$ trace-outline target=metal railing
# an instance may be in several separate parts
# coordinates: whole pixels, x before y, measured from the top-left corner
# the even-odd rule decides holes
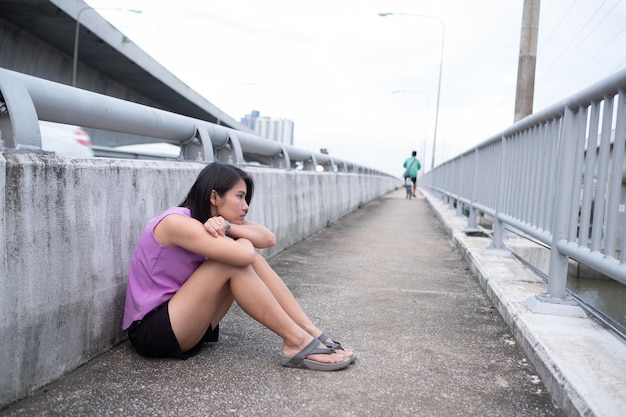
[[[347,172],[389,176],[389,174],[322,153],[317,153],[269,140],[258,136],[189,117],[53,82],[0,68],[0,149],[7,151],[21,151],[41,152],[41,136],[37,120],[77,125],[89,128],[153,138],[159,141],[180,145],[181,151],[180,160],[231,162],[240,165],[254,163],[274,168],[293,169],[321,172]],[[120,156],[115,150],[97,146],[99,155]]]
[[[551,250],[548,277],[548,297],[557,302],[566,299],[567,272],[570,258],[626,285],[626,250],[621,249],[626,241],[624,160],[626,129],[626,71],[620,71],[575,95],[520,121],[499,134],[428,172],[420,179],[420,186],[431,190],[455,206],[458,213],[468,213],[470,229],[477,228],[477,218],[482,214],[493,218],[493,248],[503,248],[505,228],[517,229],[548,246]]]

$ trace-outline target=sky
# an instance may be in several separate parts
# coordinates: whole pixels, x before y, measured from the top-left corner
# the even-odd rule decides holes
[[[405,158],[415,149],[426,171],[431,170],[435,144],[435,166],[496,135],[513,124],[522,17],[523,0],[320,0],[313,2],[286,0],[87,0],[88,4],[176,77],[237,120],[256,109],[264,116],[294,121],[294,146],[317,152],[326,147],[331,155],[401,177]],[[626,67],[626,0],[541,0],[533,111],[537,112],[572,95]],[[139,14],[113,8],[142,10]],[[383,18],[379,13],[394,13]]]

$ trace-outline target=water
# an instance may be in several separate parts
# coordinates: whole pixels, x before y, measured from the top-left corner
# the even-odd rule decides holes
[[[579,297],[583,301],[614,320],[626,329],[626,286],[617,281],[613,280],[594,271],[586,271],[582,273],[582,269],[576,265],[570,268],[568,272],[567,288]]]
[[[616,323],[617,327],[621,326],[622,333],[626,334],[626,286],[610,278],[574,261],[570,261],[567,282],[567,288],[585,303],[599,311]],[[546,276],[548,272],[550,253],[549,249],[522,238],[515,238],[506,240],[506,245],[516,254]]]

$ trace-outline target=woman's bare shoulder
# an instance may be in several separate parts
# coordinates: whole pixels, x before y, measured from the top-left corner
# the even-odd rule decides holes
[[[201,223],[195,219],[179,213],[170,213],[161,219],[161,221],[154,227],[154,234],[157,240],[162,244],[166,246],[181,246],[180,242],[190,238],[201,233],[204,235],[204,230]]]

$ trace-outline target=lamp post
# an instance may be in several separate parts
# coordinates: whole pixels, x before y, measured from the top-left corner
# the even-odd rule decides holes
[[[427,126],[428,122],[429,98],[427,93],[423,91],[403,90],[395,90],[390,93],[395,94],[400,94],[404,93],[409,94],[420,94],[424,96],[426,101],[425,121],[424,138],[422,142],[423,146],[422,147],[422,154],[424,159],[426,156],[426,141],[428,128]]]
[[[429,18],[437,20],[441,25],[442,34],[441,39],[441,46],[440,59],[439,72],[438,85],[436,105],[435,117],[435,121],[433,143],[433,147],[431,165],[431,169],[435,168],[434,167],[435,161],[435,154],[437,134],[438,120],[440,98],[441,82],[442,75],[443,57],[444,48],[445,32],[445,25],[442,19],[436,16],[428,15],[415,14],[397,13],[379,13],[379,16],[384,17],[394,15]]]
[[[80,23],[80,18],[83,12],[90,10],[114,10],[127,11],[135,13],[142,13],[142,10],[119,8],[93,8],[89,6],[85,6],[79,10],[76,20],[75,35],[74,42],[73,63],[72,82],[72,86],[75,87],[76,85],[77,74],[78,52],[79,37]]]

